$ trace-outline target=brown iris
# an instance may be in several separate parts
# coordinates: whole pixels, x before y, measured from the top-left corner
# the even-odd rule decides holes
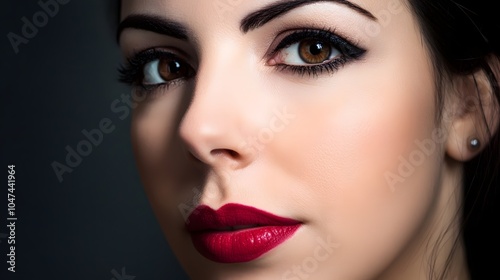
[[[311,64],[315,64],[322,63],[328,60],[330,57],[332,51],[332,47],[322,41],[315,39],[306,39],[301,42],[299,46],[299,54],[302,60],[307,63]]]
[[[179,61],[172,59],[161,59],[159,62],[158,66],[158,70],[160,77],[166,81],[170,81],[185,77],[189,75],[189,67],[185,64]]]

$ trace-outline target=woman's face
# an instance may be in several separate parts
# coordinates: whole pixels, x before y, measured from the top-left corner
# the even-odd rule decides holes
[[[119,39],[124,55],[129,58],[136,56],[125,75],[137,84],[146,84],[135,89],[132,137],[137,164],[148,197],[169,244],[189,275],[196,279],[357,279],[374,277],[390,267],[402,255],[407,253],[415,240],[421,240],[422,230],[435,212],[435,199],[441,188],[444,157],[442,145],[437,136],[434,76],[428,54],[416,21],[406,4],[398,0],[306,1],[244,0],[124,0],[121,19],[127,22]]]

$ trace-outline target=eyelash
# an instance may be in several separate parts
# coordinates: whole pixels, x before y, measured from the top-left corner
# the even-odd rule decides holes
[[[174,80],[161,84],[148,85],[143,83],[144,75],[144,67],[150,62],[159,59],[172,59],[185,61],[178,56],[170,52],[157,49],[149,49],[138,53],[127,59],[126,64],[121,65],[118,70],[119,74],[119,81],[130,86],[138,87],[139,91],[139,94],[145,93],[149,93],[164,86],[167,90],[171,86],[175,85],[180,82],[179,79]],[[191,78],[192,76],[186,77]]]
[[[323,42],[329,44],[340,52],[340,56],[320,64],[301,65],[275,64],[276,71],[288,72],[302,76],[306,75],[316,77],[326,72],[331,75],[351,61],[360,59],[367,51],[360,48],[351,43],[347,40],[335,35],[335,32],[328,29],[300,29],[286,36],[268,56],[270,58],[274,56],[284,49],[289,47],[306,39],[315,39]],[[188,63],[177,55],[170,52],[157,49],[149,49],[138,53],[129,58],[125,64],[120,66],[118,70],[120,74],[119,81],[138,88],[140,93],[150,93],[161,88],[167,89],[171,86],[181,83],[195,76],[195,70],[192,71],[192,75],[166,82],[167,83],[149,85],[143,84],[144,74],[144,68],[147,63],[159,59],[172,59]]]
[[[361,59],[366,52],[367,51],[344,39],[334,33],[336,32],[329,29],[301,29],[303,30],[298,30],[284,38],[277,46],[271,54],[271,57],[284,49],[289,47],[306,39],[316,39],[329,44],[340,52],[340,57],[332,59],[326,62],[320,64],[302,65],[300,66],[296,65],[280,64],[276,65],[277,71],[289,71],[300,76],[306,75],[316,77],[326,72],[331,75],[351,61]]]

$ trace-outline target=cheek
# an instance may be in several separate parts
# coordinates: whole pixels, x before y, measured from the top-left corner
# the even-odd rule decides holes
[[[176,221],[182,224],[182,215],[178,209],[178,205],[191,203],[192,197],[189,186],[195,187],[197,178],[188,172],[189,168],[180,140],[177,136],[179,112],[182,93],[173,91],[167,94],[156,97],[152,100],[141,103],[134,109],[131,126],[131,136],[135,159],[145,191],[154,210],[160,221],[167,220]],[[169,215],[168,220],[164,215]]]
[[[416,157],[414,152],[420,150],[416,142],[431,138],[435,127],[434,84],[430,69],[426,64],[421,64],[422,69],[415,68],[406,70],[402,65],[393,65],[389,63],[384,65],[377,64],[376,70],[367,70],[338,73],[338,83],[327,84],[316,92],[311,92],[315,101],[295,106],[296,118],[273,148],[275,159],[299,180],[306,183],[304,188],[289,191],[293,196],[307,200],[300,211],[306,212],[311,226],[322,236],[331,234],[345,249],[342,260],[358,262],[372,258],[385,259],[384,255],[392,255],[409,240],[423,222],[432,204],[440,169],[441,155],[437,143],[434,154],[419,153],[423,157]],[[388,174],[401,175],[397,185],[389,184]],[[410,162],[412,172],[400,174],[401,167],[406,161]],[[429,74],[416,77],[415,71]],[[379,75],[385,73],[399,73],[388,76]],[[367,248],[377,253],[369,254]],[[356,81],[351,77],[356,72]]]
[[[165,179],[166,174],[161,170],[168,170],[174,167],[165,155],[169,152],[169,149],[174,143],[172,135],[175,128],[173,121],[175,110],[161,110],[161,104],[167,104],[167,98],[160,98],[152,102],[144,102],[140,104],[134,109],[131,126],[131,138],[137,165],[144,183],[147,187],[152,186],[161,181],[158,177]]]
[[[187,263],[186,258],[192,260],[192,256],[197,256],[196,263],[200,266],[205,265],[206,260],[199,256],[191,245],[190,237],[185,232],[184,226],[188,215],[196,205],[196,192],[201,184],[202,178],[198,178],[196,174],[200,174],[195,167],[190,166],[177,133],[179,115],[183,113],[178,109],[182,107],[182,92],[173,91],[148,102],[144,102],[134,109],[131,126],[131,136],[135,159],[144,189],[157,220],[171,248],[177,256]]]

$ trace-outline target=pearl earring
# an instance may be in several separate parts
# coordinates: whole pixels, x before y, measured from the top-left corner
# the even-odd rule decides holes
[[[472,150],[477,150],[480,146],[481,145],[480,141],[476,138],[472,138],[471,140],[470,138],[469,145]]]

